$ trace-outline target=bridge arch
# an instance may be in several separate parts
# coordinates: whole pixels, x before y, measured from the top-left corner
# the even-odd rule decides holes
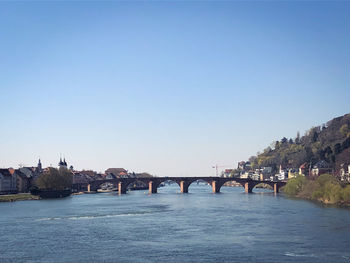
[[[189,190],[189,191],[193,191],[190,189],[194,189],[191,187],[195,187],[195,185],[201,185],[205,187],[202,187],[203,191],[207,192],[208,190],[212,189],[212,184],[210,180],[201,179],[200,177],[200,179],[196,179],[191,181],[188,186]]]
[[[165,178],[161,179],[155,178],[155,180],[153,180],[154,184],[154,188],[156,188],[152,191],[156,193],[158,191],[157,189],[161,186],[159,185],[164,184],[164,186],[172,184],[175,184],[179,186],[181,190],[181,186],[179,181],[175,179],[171,178]],[[151,190],[151,185],[150,188]]]
[[[108,183],[109,183],[117,187],[118,187],[118,180],[112,179],[109,179],[105,180],[96,180],[89,183],[89,187],[88,191],[96,191],[101,188],[102,185]]]
[[[147,188],[148,190],[148,181],[143,180],[139,178],[134,178],[136,179],[128,182],[127,182],[125,186],[127,190],[131,189],[132,188]]]
[[[220,192],[222,187],[225,186],[226,183],[232,183],[232,182],[236,184],[236,186],[242,186],[241,187],[245,188],[245,183],[247,182],[240,180],[242,178],[226,178],[220,182],[217,186],[217,191]],[[235,187],[235,186],[231,186],[231,187]]]

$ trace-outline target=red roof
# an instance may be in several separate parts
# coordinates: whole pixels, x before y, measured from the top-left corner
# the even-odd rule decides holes
[[[307,163],[303,163],[299,168],[301,169],[305,169],[307,165]]]

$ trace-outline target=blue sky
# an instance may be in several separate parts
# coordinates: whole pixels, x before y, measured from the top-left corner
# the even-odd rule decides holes
[[[35,165],[40,156],[44,166],[57,165],[60,153],[77,169],[93,169],[101,172],[110,167],[121,167],[138,172],[146,171],[159,176],[215,175],[211,165],[234,165],[268,146],[272,141],[284,137],[295,137],[298,130],[303,134],[306,130],[350,111],[350,27],[350,2],[121,2],[28,2],[0,2],[0,96],[1,100],[0,167],[18,167],[18,164]]]

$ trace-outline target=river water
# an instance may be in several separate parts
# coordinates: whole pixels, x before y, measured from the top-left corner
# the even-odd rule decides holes
[[[212,194],[209,185],[193,185],[189,189],[190,194],[181,194],[177,185],[166,186],[158,189],[158,194],[148,195],[146,191],[133,191],[121,196],[111,193],[95,194],[74,196],[63,199],[0,203],[0,262],[159,262],[339,262],[350,262],[350,209],[323,207],[312,202],[289,199],[280,194],[276,196],[271,191],[255,189],[253,194],[245,194],[242,187],[222,187],[222,194]]]

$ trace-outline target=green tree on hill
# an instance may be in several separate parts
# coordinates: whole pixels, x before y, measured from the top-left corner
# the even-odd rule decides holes
[[[299,132],[294,140],[284,137],[280,140],[273,143],[261,153],[259,153],[254,158],[250,158],[252,161],[252,168],[258,168],[264,166],[271,166],[276,173],[280,165],[285,167],[296,168],[300,167],[303,163],[314,164],[322,160],[326,161],[334,168],[339,156],[350,147],[350,113],[343,116],[335,118],[325,124],[309,129],[301,138]],[[350,159],[345,161],[350,161]]]
[[[348,124],[345,124],[341,126],[340,131],[343,136],[349,137],[350,135],[350,129]]]

